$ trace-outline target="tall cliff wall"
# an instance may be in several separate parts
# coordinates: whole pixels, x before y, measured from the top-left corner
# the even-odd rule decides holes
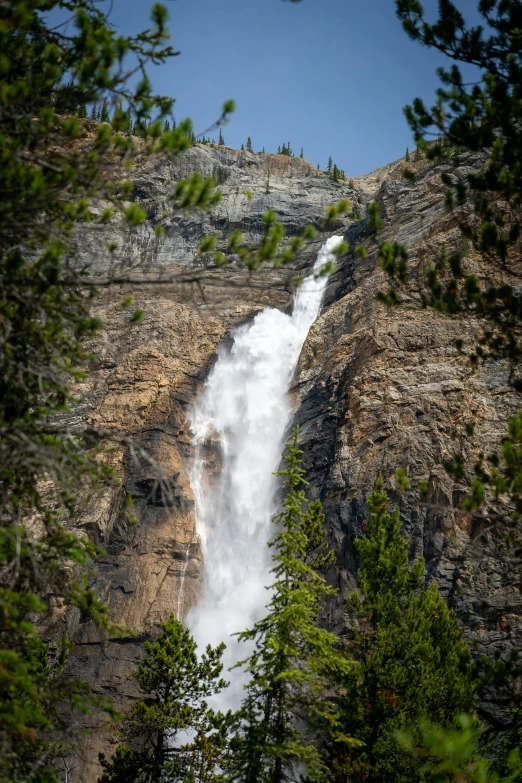
[[[306,341],[292,389],[296,422],[300,425],[312,492],[324,502],[328,533],[338,557],[329,577],[341,590],[330,610],[330,624],[343,631],[343,598],[353,586],[356,563],[353,541],[363,528],[364,500],[380,471],[386,476],[403,466],[412,478],[429,478],[429,490],[423,496],[413,490],[399,498],[413,555],[424,552],[430,577],[434,577],[463,622],[468,637],[484,652],[520,639],[520,587],[513,582],[514,555],[496,543],[484,520],[474,521],[456,508],[463,491],[449,480],[440,464],[458,445],[468,450],[470,461],[480,447],[497,442],[508,417],[517,410],[520,400],[508,382],[508,368],[492,361],[473,373],[454,347],[457,336],[471,344],[479,328],[470,318],[444,316],[419,307],[413,296],[404,306],[389,311],[375,301],[375,293],[386,285],[366,233],[366,220],[347,220],[335,226],[335,233],[346,232],[350,242],[367,242],[370,253],[365,262],[348,253],[330,281],[323,308]],[[127,624],[138,635],[132,640],[108,639],[78,614],[62,614],[58,598],[48,630],[50,638],[64,625],[75,644],[70,667],[122,707],[135,695],[132,671],[145,642],[172,611],[182,619],[201,593],[201,551],[195,528],[194,504],[189,481],[191,458],[187,414],[212,364],[216,349],[234,326],[268,305],[286,309],[291,300],[291,273],[266,269],[250,276],[238,269],[229,269],[198,284],[146,286],[131,291],[146,314],[144,324],[132,327],[118,303],[129,288],[113,286],[100,293],[96,308],[105,325],[93,349],[99,358],[72,423],[88,420],[96,426],[129,434],[154,455],[175,487],[167,508],[160,501],[151,470],[140,457],[123,450],[112,457],[122,484],[108,487],[85,508],[77,526],[105,547],[107,554],[94,565],[93,585],[110,606],[113,621]],[[197,247],[204,232],[215,231],[221,244],[230,230],[237,227],[253,241],[260,233],[262,212],[274,208],[291,236],[310,223],[319,226],[326,206],[342,197],[351,198],[362,215],[370,197],[381,202],[385,233],[408,245],[414,264],[459,241],[452,219],[445,215],[439,175],[420,161],[415,183],[407,184],[400,177],[402,161],[356,181],[356,192],[318,172],[303,160],[197,145],[174,165],[138,166],[133,198],[147,209],[146,225],[125,233],[119,226],[85,230],[80,237],[81,256],[99,273],[106,273],[109,264],[101,249],[109,238],[118,245],[117,258],[135,271],[173,272],[197,265]],[[221,181],[224,201],[208,214],[165,219],[162,208],[173,182],[196,169]],[[98,750],[107,749],[106,735],[99,732],[99,715],[87,719],[93,731],[80,746],[76,780],[91,783],[96,779]],[[140,522],[134,527],[125,519],[124,492],[132,492]],[[298,261],[298,268],[309,266],[325,236],[320,234]],[[472,418],[479,423],[471,446],[462,437],[462,426]],[[153,229],[159,223],[165,227],[165,238],[158,238]]]
[[[377,268],[375,248],[358,225],[348,228],[348,239],[365,243],[370,255],[363,263],[351,252],[342,262],[330,282],[322,313],[312,327],[301,355],[293,390],[296,402],[295,421],[301,427],[306,466],[313,490],[323,503],[330,540],[337,553],[337,563],[329,577],[339,588],[339,595],[331,607],[330,622],[341,634],[344,626],[344,596],[353,589],[357,562],[354,539],[362,534],[365,515],[365,499],[381,472],[391,496],[400,506],[412,557],[422,554],[426,561],[428,580],[435,579],[450,606],[455,609],[474,655],[492,655],[522,644],[522,604],[520,574],[520,551],[504,542],[502,524],[483,513],[471,515],[459,507],[467,488],[449,478],[442,463],[460,452],[471,470],[482,451],[486,454],[497,448],[511,417],[520,410],[521,396],[509,383],[510,367],[506,362],[488,361],[473,370],[467,358],[456,350],[456,341],[463,340],[463,354],[473,352],[484,327],[474,318],[461,315],[450,316],[422,307],[414,288],[404,294],[401,306],[390,309],[376,301],[376,293],[389,287],[384,274]],[[383,217],[383,238],[398,241],[408,248],[412,273],[440,257],[443,246],[450,252],[459,249],[461,240],[454,216],[446,214],[438,172],[422,161],[415,165],[416,181],[408,185],[400,176],[402,162],[360,179],[360,185],[373,191]],[[392,477],[396,468],[404,468],[412,482],[412,490],[397,494]],[[479,162],[470,155],[446,170],[455,177],[462,177]],[[502,704],[493,699],[482,702],[483,715],[500,717]],[[475,273],[482,278],[487,270],[470,254]],[[414,489],[420,479],[429,480],[426,493]],[[464,434],[467,423],[476,427],[472,439]]]
[[[95,499],[88,502],[78,520],[78,529],[99,542],[107,554],[94,565],[93,586],[110,607],[112,620],[137,632],[134,640],[109,639],[78,613],[62,613],[58,597],[47,630],[50,640],[65,630],[75,644],[69,668],[92,684],[95,692],[112,698],[123,709],[135,693],[132,672],[143,651],[143,642],[155,634],[171,612],[182,619],[202,592],[201,548],[195,528],[194,503],[189,480],[191,458],[187,414],[212,364],[219,343],[227,338],[233,327],[268,306],[288,309],[292,295],[292,279],[297,270],[262,270],[253,274],[233,267],[200,279],[201,265],[197,252],[202,236],[210,231],[218,236],[218,247],[224,246],[227,234],[238,227],[247,240],[255,242],[262,230],[262,214],[269,209],[276,211],[289,237],[299,233],[308,223],[320,228],[326,207],[348,194],[348,188],[321,174],[305,161],[278,155],[256,155],[227,148],[198,145],[190,150],[174,165],[137,163],[132,199],[146,211],[149,219],[137,229],[125,230],[118,222],[102,227],[87,226],[78,236],[79,261],[101,276],[121,267],[143,277],[184,275],[184,283],[101,288],[94,310],[105,326],[91,349],[98,358],[70,424],[80,427],[86,421],[99,429],[122,432],[153,456],[174,491],[164,506],[160,488],[154,488],[155,474],[139,455],[124,449],[111,456],[121,480],[120,485],[108,486]],[[224,200],[210,212],[164,218],[167,198],[177,180],[196,171],[219,180]],[[107,750],[107,734],[100,730],[100,714],[88,715],[85,725],[92,730],[78,748],[76,780],[93,783],[99,770],[98,751]],[[143,323],[133,327],[119,303],[130,293],[146,314]],[[296,267],[309,267],[327,235],[322,233],[301,255]],[[132,493],[139,522],[135,527],[126,520],[125,492]],[[350,193],[355,207],[362,209],[363,193]],[[342,234],[351,221],[337,221],[336,229]],[[112,255],[104,250],[109,240],[118,246]],[[166,231],[159,239],[154,230],[159,223]],[[199,279],[186,280],[191,268]]]

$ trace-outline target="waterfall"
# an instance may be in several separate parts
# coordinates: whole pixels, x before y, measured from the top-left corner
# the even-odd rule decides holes
[[[267,543],[272,536],[271,519],[275,512],[276,481],[273,474],[280,462],[284,433],[289,417],[288,387],[309,329],[319,312],[327,277],[312,274],[304,280],[296,295],[291,316],[270,307],[259,313],[250,323],[241,326],[232,333],[232,345],[219,348],[217,360],[191,416],[195,461],[191,480],[196,502],[197,531],[201,539],[204,559],[204,596],[196,607],[189,612],[187,623],[200,649],[225,641],[227,647],[224,657],[225,671],[250,653],[245,644],[239,644],[232,635],[249,627],[262,616],[267,603],[271,563]],[[237,669],[231,676],[231,684],[219,701],[221,707],[238,707],[245,678]],[[314,273],[332,259],[332,251],[342,242],[342,237],[333,236],[322,246],[314,267]],[[209,440],[218,441],[222,466],[211,466],[205,456]]]
[[[181,615],[183,604],[183,600],[184,588],[186,572],[189,560],[190,551],[191,543],[191,539],[189,538],[184,558],[183,566],[180,573],[180,584],[178,590],[178,596],[176,614],[176,619],[181,622]]]

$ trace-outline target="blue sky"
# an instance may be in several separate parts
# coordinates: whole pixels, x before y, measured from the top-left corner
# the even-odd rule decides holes
[[[276,151],[279,144],[290,141],[297,155],[303,146],[305,159],[325,169],[329,154],[348,176],[366,173],[399,157],[413,144],[401,108],[418,96],[431,100],[439,81],[434,71],[444,58],[408,39],[395,16],[393,0],[305,0],[298,4],[274,0],[167,0],[173,44],[182,54],[152,72],[155,89],[176,98],[175,118],[191,117],[197,133],[203,131],[218,117],[223,100],[233,97],[238,107],[224,133],[226,143],[238,147],[251,135],[255,150]],[[146,27],[150,4],[144,0],[113,0],[112,21],[126,33]],[[475,0],[455,0],[465,17],[475,20]],[[435,13],[435,0],[424,3],[428,13]]]

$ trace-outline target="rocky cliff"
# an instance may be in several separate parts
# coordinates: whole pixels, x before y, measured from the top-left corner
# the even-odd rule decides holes
[[[343,598],[353,586],[356,563],[353,540],[362,530],[365,497],[380,472],[387,478],[400,466],[413,478],[428,478],[430,487],[423,495],[413,490],[399,497],[412,554],[425,553],[430,577],[435,578],[460,617],[468,637],[483,652],[520,640],[520,585],[513,580],[516,560],[481,520],[464,515],[457,507],[463,491],[446,476],[440,463],[461,446],[471,461],[480,448],[496,443],[509,416],[519,408],[519,396],[508,384],[508,367],[492,361],[473,372],[454,346],[457,337],[471,344],[480,327],[469,318],[444,316],[421,308],[413,295],[402,306],[389,311],[375,301],[375,293],[386,286],[362,218],[337,224],[335,233],[346,232],[350,243],[366,242],[370,254],[364,262],[349,252],[330,281],[323,308],[306,341],[292,389],[296,423],[300,424],[312,493],[323,500],[329,536],[338,558],[329,578],[340,587],[339,598],[331,608],[330,624],[343,631]],[[75,644],[70,667],[122,707],[135,693],[131,673],[144,643],[171,612],[182,619],[201,592],[201,556],[189,479],[191,460],[187,413],[210,368],[218,346],[234,326],[268,305],[287,309],[291,298],[291,274],[267,269],[251,275],[233,267],[202,282],[138,287],[130,291],[147,314],[143,324],[133,327],[119,304],[129,286],[112,286],[102,290],[96,308],[105,325],[94,349],[98,359],[74,419],[129,435],[159,462],[171,489],[165,499],[139,449],[123,448],[112,456],[121,484],[108,487],[86,506],[77,526],[103,545],[107,554],[94,565],[93,585],[110,606],[113,620],[131,627],[137,634],[133,640],[108,639],[79,615],[62,616],[58,599],[49,633],[64,623]],[[407,245],[414,263],[424,263],[444,245],[452,247],[459,239],[452,219],[445,214],[439,174],[420,161],[413,184],[401,179],[402,161],[357,181],[355,192],[298,159],[197,145],[175,164],[137,166],[133,199],[148,211],[146,225],[125,233],[118,225],[82,232],[80,252],[97,273],[106,273],[109,265],[102,248],[108,239],[118,244],[117,259],[140,273],[197,268],[197,247],[204,232],[216,232],[220,243],[234,227],[253,241],[260,235],[262,212],[274,208],[291,236],[309,223],[319,226],[327,204],[347,196],[361,215],[370,197],[381,202],[385,233]],[[164,218],[164,204],[173,182],[195,170],[214,175],[221,184],[224,200],[208,214]],[[97,730],[99,715],[87,719],[94,730],[79,749],[78,781],[95,782],[98,751],[106,747],[106,737]],[[131,492],[140,524],[132,526],[125,516],[124,492]],[[298,268],[309,266],[325,236],[320,234],[299,260]],[[473,418],[478,424],[473,442],[463,439],[463,426]],[[154,234],[156,224],[164,225],[164,238]]]
[[[448,477],[442,463],[461,452],[471,473],[481,451],[486,454],[497,448],[511,416],[520,411],[521,397],[509,383],[510,367],[502,361],[489,361],[473,369],[465,355],[473,351],[482,334],[482,325],[474,318],[460,315],[450,316],[422,307],[416,287],[402,292],[402,305],[390,309],[376,301],[376,293],[387,289],[389,283],[377,265],[375,244],[368,240],[363,223],[348,228],[347,237],[353,243],[361,240],[370,252],[364,263],[352,252],[343,260],[329,285],[323,311],[311,329],[301,357],[293,388],[296,404],[295,421],[301,428],[307,469],[315,495],[323,501],[327,527],[338,561],[329,578],[339,587],[339,595],[330,609],[330,624],[342,633],[344,625],[344,596],[353,589],[357,562],[354,539],[362,534],[365,515],[365,498],[381,473],[390,495],[400,506],[412,557],[424,555],[428,580],[435,579],[450,606],[455,609],[474,655],[489,655],[522,645],[521,551],[504,543],[501,526],[482,513],[473,515],[460,508],[467,489]],[[454,218],[444,210],[439,171],[422,161],[415,164],[416,180],[409,185],[401,176],[403,160],[357,181],[379,203],[383,220],[383,238],[407,246],[413,275],[440,256],[443,246],[449,253],[459,249],[461,240]],[[445,170],[458,179],[480,162],[470,154]],[[393,477],[396,468],[404,468],[413,485],[411,491],[396,493]],[[501,717],[503,705],[494,699],[481,704],[484,715]],[[487,271],[471,252],[469,260],[480,279]],[[426,493],[415,489],[421,478],[429,481]],[[472,439],[465,434],[467,424],[476,427]],[[456,349],[457,340],[463,341],[463,354]]]
[[[122,269],[143,278],[183,276],[183,282],[133,286],[112,285],[101,289],[94,310],[105,326],[92,347],[97,359],[71,424],[80,427],[86,421],[99,430],[116,432],[133,439],[133,449],[125,447],[110,456],[121,482],[108,487],[87,504],[78,521],[78,528],[99,543],[107,553],[94,566],[93,586],[110,607],[112,620],[135,631],[135,639],[108,638],[77,613],[62,614],[58,598],[47,633],[51,639],[63,628],[75,644],[70,669],[93,684],[95,692],[112,698],[123,709],[135,693],[132,672],[143,651],[143,641],[155,634],[172,611],[181,620],[201,593],[201,550],[195,528],[194,505],[189,479],[191,459],[187,414],[211,366],[217,348],[234,326],[270,305],[286,310],[291,303],[295,270],[265,269],[253,274],[234,267],[203,277],[197,250],[202,237],[210,231],[218,236],[218,247],[224,246],[227,234],[238,227],[247,241],[256,242],[262,230],[262,213],[274,209],[289,236],[299,234],[308,223],[320,228],[327,206],[349,194],[355,208],[361,210],[365,195],[338,184],[303,160],[277,155],[255,155],[229,148],[196,145],[174,164],[162,163],[153,168],[146,160],[136,166],[132,199],[149,215],[144,225],[127,231],[117,221],[109,226],[87,226],[79,235],[79,260],[99,276]],[[198,170],[204,176],[213,175],[223,194],[223,201],[209,212],[165,218],[168,196],[177,180]],[[99,731],[101,715],[93,714],[85,720],[91,732],[78,750],[76,780],[93,783],[99,770],[98,751],[107,750],[107,734]],[[133,326],[119,303],[131,293],[146,315],[142,324]],[[319,232],[317,239],[301,253],[297,266],[304,269],[312,263],[327,234]],[[127,519],[124,497],[130,491],[140,523],[134,527]],[[352,221],[347,219],[335,225],[341,234]],[[155,467],[144,460],[141,448],[156,461]],[[118,247],[111,255],[106,250],[107,241]],[[165,229],[160,239],[154,230],[158,224]],[[157,483],[158,465],[165,482]]]

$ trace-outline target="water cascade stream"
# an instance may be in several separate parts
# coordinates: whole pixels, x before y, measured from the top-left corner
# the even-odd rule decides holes
[[[219,349],[217,360],[191,416],[195,460],[191,481],[196,500],[197,531],[201,539],[204,559],[204,597],[187,617],[187,622],[201,651],[209,643],[214,646],[223,641],[228,645],[224,657],[225,670],[249,654],[245,644],[239,644],[231,635],[249,627],[262,616],[268,599],[266,587],[270,582],[270,553],[266,545],[272,536],[271,519],[275,511],[276,480],[273,474],[280,462],[283,438],[289,415],[288,387],[309,329],[318,314],[327,278],[312,275],[304,280],[296,295],[292,315],[287,315],[274,308],[265,309],[250,322],[237,328],[232,335],[232,344]],[[231,677],[231,684],[220,699],[220,707],[237,707],[241,699],[243,680],[237,670]],[[322,246],[314,267],[314,273],[332,259],[331,252],[342,242],[342,237],[333,236]],[[205,443],[218,440],[222,463],[219,473],[207,463]]]

